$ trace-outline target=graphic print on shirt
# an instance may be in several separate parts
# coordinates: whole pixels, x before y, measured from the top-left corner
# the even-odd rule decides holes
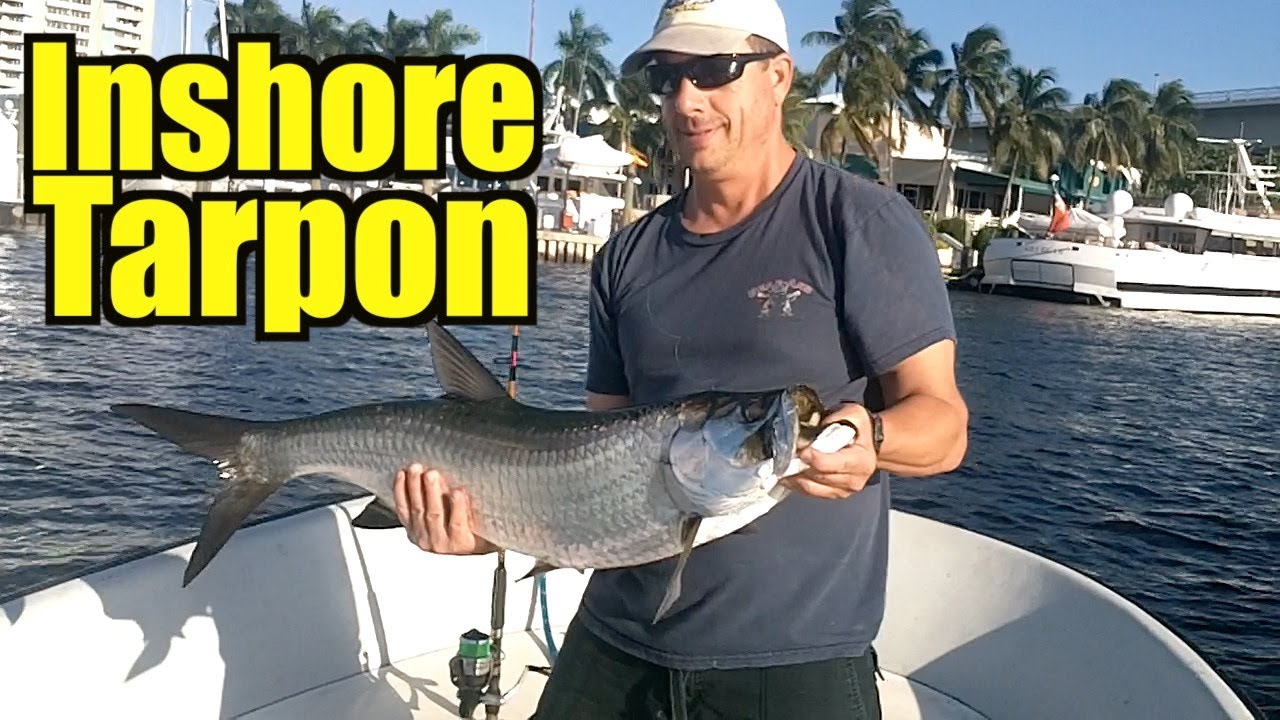
[[[811,294],[813,290],[812,286],[794,278],[788,279],[777,279],[762,283],[748,290],[748,297],[760,303],[761,309],[758,317],[770,317],[777,311],[781,317],[791,317],[793,313],[793,303],[802,296]]]

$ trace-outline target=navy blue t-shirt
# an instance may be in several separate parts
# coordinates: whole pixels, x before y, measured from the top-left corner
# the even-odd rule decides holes
[[[680,221],[682,194],[612,237],[593,261],[590,300],[591,339],[586,388],[593,392],[629,396],[634,403],[657,401],[708,390],[761,390],[801,382],[814,386],[829,406],[851,401],[879,405],[874,378],[925,347],[955,336],[950,306],[935,248],[919,213],[900,194],[842,170],[799,156],[777,188],[750,216],[730,229],[712,234],[689,233]],[[884,609],[889,499],[888,478],[881,472],[861,491],[842,501],[795,494],[743,530],[693,550],[683,574],[681,596],[662,622],[651,624],[676,561],[594,572],[578,615],[586,628],[625,651],[658,664],[681,669],[759,667],[863,654],[878,632]]]

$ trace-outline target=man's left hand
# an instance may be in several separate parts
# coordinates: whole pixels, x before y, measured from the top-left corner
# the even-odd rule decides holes
[[[835,452],[823,453],[806,446],[797,457],[809,466],[805,471],[784,479],[780,482],[796,491],[816,497],[830,499],[844,499],[863,489],[877,468],[877,458],[872,443],[872,429],[870,416],[866,408],[858,404],[844,404],[824,418],[824,426],[840,420],[845,420],[853,424],[857,431],[857,436],[851,444]]]

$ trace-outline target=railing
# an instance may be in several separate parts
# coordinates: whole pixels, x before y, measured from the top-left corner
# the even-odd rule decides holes
[[[1206,104],[1273,100],[1280,101],[1280,85],[1270,87],[1262,87],[1202,92],[1192,94],[1193,102],[1197,104]]]
[[[1196,105],[1208,105],[1253,102],[1274,101],[1280,105],[1280,86],[1245,88],[1198,92],[1191,94],[1192,102]],[[974,112],[970,117],[970,125],[977,127],[985,127],[985,117],[979,112]],[[1063,107],[1069,111],[1078,108],[1083,103],[1073,103]]]

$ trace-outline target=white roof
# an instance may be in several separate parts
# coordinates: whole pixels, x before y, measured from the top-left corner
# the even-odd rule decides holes
[[[632,155],[610,146],[601,135],[593,135],[586,137],[566,136],[555,146],[554,161],[562,165],[588,166],[600,169],[610,169],[616,171],[631,164],[634,160]]]

